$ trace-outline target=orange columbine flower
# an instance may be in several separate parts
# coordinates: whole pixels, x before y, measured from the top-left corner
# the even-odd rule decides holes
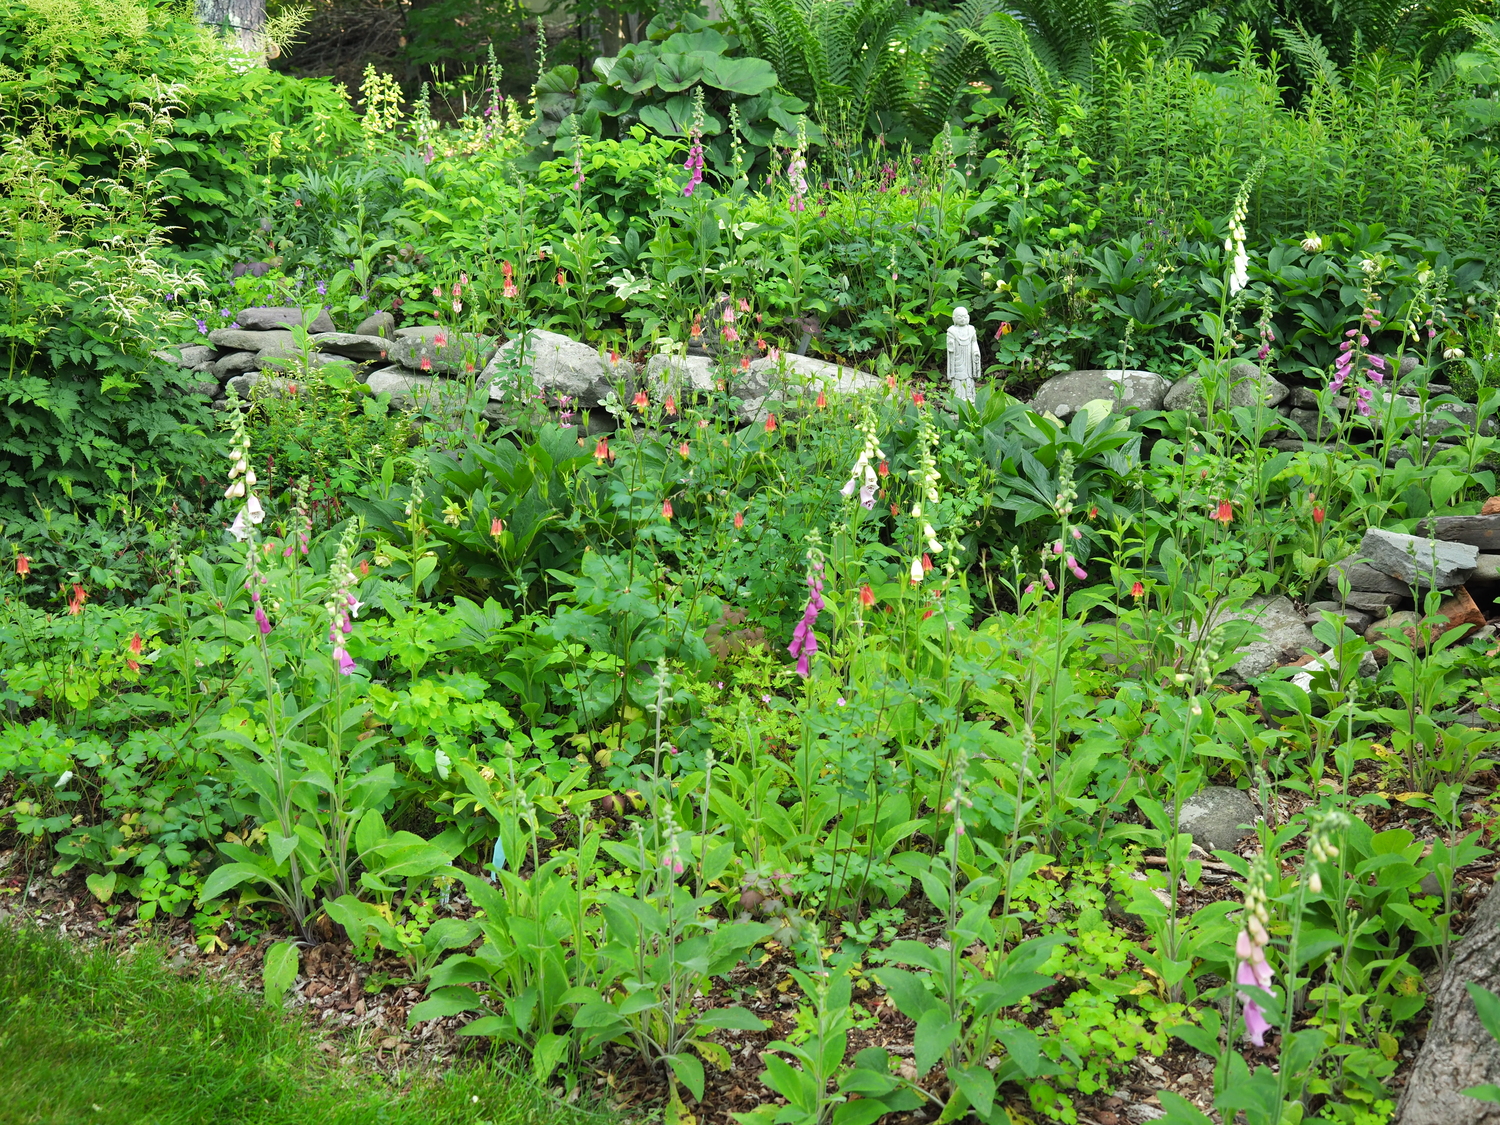
[[[610,451],[605,437],[600,437],[597,443],[594,453],[596,460],[601,461],[607,459],[610,455]]]
[[[673,516],[673,509],[669,499],[663,501],[662,510],[662,517],[670,522]]]
[[[677,413],[677,405],[675,401],[675,396],[669,394],[666,399],[664,405],[665,412],[670,416],[675,416]]]
[[[138,632],[133,635],[129,645],[129,651],[134,655],[140,655],[143,650],[143,640]]]
[[[777,428],[777,421],[775,413],[769,413],[765,423],[765,432],[768,434],[775,432]]]
[[[816,407],[820,409],[826,408],[827,404],[827,400],[826,393],[822,390],[820,390],[815,401]]]
[[[73,592],[69,604],[68,611],[70,615],[76,615],[81,613],[88,596],[83,587],[77,583],[73,583]]]
[[[893,517],[899,516],[899,510],[898,506],[894,502],[890,506],[890,512]]]
[[[359,567],[359,571],[362,576],[368,576],[370,569],[370,565],[368,560],[361,560]]]
[[[644,411],[650,403],[646,391],[642,390],[636,393],[633,399],[633,405],[639,410]]]
[[[1227,526],[1232,521],[1233,515],[1232,503],[1228,500],[1220,500],[1211,518]]]
[[[1133,584],[1130,591],[1132,597],[1138,599],[1144,596],[1145,590],[1143,584],[1140,580],[1136,580]]]
[[[738,511],[734,514],[733,523],[736,530],[743,529],[744,525],[744,516],[742,511]]]
[[[494,538],[498,538],[504,531],[504,522],[499,518],[493,518],[490,529],[490,533]]]
[[[750,364],[750,360],[748,354],[741,357],[740,366],[741,370],[749,370]]]
[[[24,554],[19,554],[16,559],[15,569],[17,574],[24,576],[29,574],[30,568],[30,558]]]
[[[865,607],[873,606],[875,599],[871,586],[867,583],[861,586],[859,593],[859,600],[861,605]]]
[[[880,478],[884,478],[888,476],[890,471],[889,466],[887,461],[883,460],[878,463],[877,472]]]
[[[701,320],[701,315],[695,316],[690,328],[690,334],[692,339],[696,340],[700,338],[702,333]]]

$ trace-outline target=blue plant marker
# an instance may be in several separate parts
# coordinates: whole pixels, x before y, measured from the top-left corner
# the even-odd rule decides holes
[[[495,843],[492,861],[492,865],[494,869],[489,876],[491,882],[495,882],[496,878],[495,873],[504,868],[506,860],[502,839],[498,835]]]

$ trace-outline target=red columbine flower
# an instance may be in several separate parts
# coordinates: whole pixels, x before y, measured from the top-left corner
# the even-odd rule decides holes
[[[890,512],[893,517],[897,517],[899,514],[899,510],[898,506],[894,502],[890,506]]]
[[[669,394],[666,399],[664,405],[665,412],[670,416],[675,416],[677,413],[677,407],[674,396]]]
[[[680,444],[678,451],[682,458],[687,459],[690,455],[690,448],[688,442],[684,442]]]
[[[370,565],[368,560],[361,560],[359,568],[360,574],[363,576],[368,576],[370,569]]]
[[[871,586],[867,583],[862,585],[859,591],[859,601],[862,606],[867,607],[873,606],[875,599]]]
[[[69,604],[68,611],[70,615],[76,615],[81,613],[88,596],[81,584],[73,583],[73,592]]]
[[[923,393],[919,391],[913,393],[911,397],[914,404],[921,406],[925,403],[925,397]]]
[[[1227,526],[1232,521],[1233,515],[1233,511],[1231,502],[1227,500],[1222,500],[1218,502],[1216,510],[1211,518]]]
[[[15,568],[18,575],[25,576],[29,574],[30,570],[30,558],[24,554],[19,554],[16,559]]]
[[[777,421],[775,413],[769,413],[765,423],[765,432],[768,434],[775,432],[777,428]]]
[[[490,534],[495,538],[499,538],[504,530],[504,521],[498,518],[493,518],[490,529]]]
[[[669,499],[663,501],[662,510],[662,517],[670,522],[673,516],[673,509]]]
[[[887,461],[883,460],[878,463],[877,472],[880,478],[884,478],[889,476],[890,471],[889,466]]]
[[[1098,514],[1098,507],[1096,505],[1090,507],[1088,517],[1091,521],[1096,518]]]
[[[740,366],[741,370],[749,370],[750,364],[750,360],[748,355],[741,356]]]
[[[1313,521],[1316,525],[1320,525],[1324,523],[1326,516],[1326,512],[1324,508],[1315,505],[1312,509],[1312,515]]]
[[[637,392],[633,399],[633,405],[639,410],[644,411],[649,404],[647,393],[643,390]]]
[[[921,557],[921,565],[924,573],[932,572],[933,567],[933,563],[929,554],[924,552]]]
[[[695,315],[694,319],[690,327],[690,335],[693,340],[697,340],[701,338],[702,333],[701,320],[701,315]]]
[[[1145,590],[1142,582],[1138,580],[1132,584],[1130,592],[1134,598],[1138,599],[1144,596]]]
[[[502,270],[504,283],[503,288],[503,296],[507,298],[513,298],[518,296],[518,289],[514,283],[513,274],[513,266],[509,261],[505,261],[502,265]]]
[[[441,331],[434,336],[434,345],[438,348],[442,348],[446,346],[448,342],[448,338],[446,334]]]
[[[1002,338],[1013,330],[1012,323],[1002,321],[997,329],[995,336],[997,340]]]
[[[894,391],[897,385],[897,381],[895,375],[887,375],[886,382],[888,389]]]
[[[432,362],[429,357],[423,356],[420,362],[420,368],[424,371],[432,371]]]
[[[133,635],[128,647],[130,652],[134,655],[140,655],[143,650],[143,640],[138,632]]]
[[[609,357],[612,364],[618,364],[619,360],[619,352],[615,349],[611,349],[609,353]]]
[[[744,517],[742,511],[738,511],[734,514],[733,521],[733,526],[738,530],[744,528]]]
[[[594,455],[597,460],[602,462],[610,456],[610,451],[605,437],[600,437],[597,443]]]
[[[820,409],[827,408],[827,400],[826,393],[822,390],[820,390],[815,401],[815,406]]]

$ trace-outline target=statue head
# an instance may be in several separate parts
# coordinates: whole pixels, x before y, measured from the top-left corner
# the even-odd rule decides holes
[[[960,326],[968,326],[970,322],[969,315],[965,307],[960,306],[953,309],[953,320],[955,325]]]

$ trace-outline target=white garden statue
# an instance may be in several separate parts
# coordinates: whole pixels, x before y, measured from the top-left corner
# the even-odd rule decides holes
[[[970,325],[968,311],[963,307],[956,307],[953,313],[953,324],[946,332],[947,352],[947,374],[953,394],[956,398],[972,403],[975,399],[976,383],[981,371],[982,359],[975,328]]]

